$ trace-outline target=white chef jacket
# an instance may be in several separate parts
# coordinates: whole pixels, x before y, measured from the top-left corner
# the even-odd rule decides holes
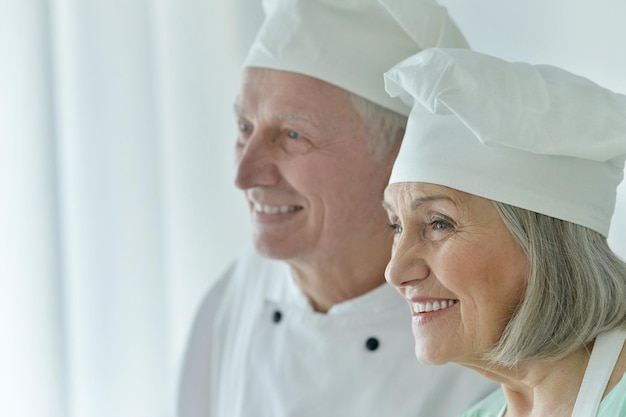
[[[286,263],[262,258],[250,250],[242,255],[208,293],[197,314],[189,339],[179,386],[177,410],[178,417],[345,417],[454,417],[495,389],[497,385],[457,365],[427,366],[419,364],[414,355],[414,342],[410,327],[410,316],[407,304],[391,286],[385,285],[354,299],[335,305],[325,314],[315,312],[297,286]]]

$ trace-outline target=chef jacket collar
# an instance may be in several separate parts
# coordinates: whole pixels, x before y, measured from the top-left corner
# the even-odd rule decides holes
[[[366,293],[352,299],[344,301],[333,306],[329,310],[326,314],[327,316],[338,315],[354,314],[358,312],[368,312],[374,314],[379,314],[386,313],[390,310],[390,306],[400,306],[400,308],[405,308],[403,300],[399,296],[393,287],[383,284],[378,287]],[[272,277],[266,288],[266,299],[280,306],[291,307],[313,313],[315,312],[300,288],[296,283],[293,274],[286,264],[286,275],[280,276]]]

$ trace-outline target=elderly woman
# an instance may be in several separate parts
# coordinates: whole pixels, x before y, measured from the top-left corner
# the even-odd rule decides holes
[[[616,196],[616,188],[623,176],[626,151],[626,97],[611,92],[585,79],[553,67],[511,63],[472,51],[431,49],[403,61],[385,75],[387,91],[413,106],[404,140],[384,197],[395,239],[386,278],[410,304],[417,359],[428,364],[458,363],[502,384],[500,389],[464,415],[485,417],[559,416],[626,416],[626,350],[622,352],[626,331],[626,264],[611,251],[606,241]]]

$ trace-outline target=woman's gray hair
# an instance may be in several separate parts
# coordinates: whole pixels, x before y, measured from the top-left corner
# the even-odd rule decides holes
[[[351,93],[351,101],[356,111],[366,123],[368,130],[368,135],[367,139],[370,147],[378,158],[383,158],[393,147],[397,140],[401,140],[407,123],[407,117],[394,111],[390,110],[360,96]]]
[[[501,203],[493,202],[503,220],[526,254],[529,261],[529,275],[522,301],[513,314],[498,343],[486,354],[486,359],[500,366],[511,367],[528,359],[557,360],[590,343],[600,334],[609,330],[626,327],[626,264],[609,247],[605,238],[597,232],[576,224]]]

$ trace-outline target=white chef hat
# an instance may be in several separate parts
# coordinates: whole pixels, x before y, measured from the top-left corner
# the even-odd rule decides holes
[[[607,236],[615,203],[616,189],[623,177],[626,154],[626,96],[614,93],[586,79],[552,66],[513,63],[468,50],[434,48],[409,57],[385,74],[386,88],[390,95],[399,97],[412,106],[404,139],[389,182],[424,182],[438,184],[582,225]]]
[[[448,15],[446,9],[432,0],[262,0],[266,18],[248,54],[244,66],[269,68],[294,72],[314,77],[335,85],[401,114],[408,115],[410,109],[399,100],[391,97],[385,92],[382,74],[393,65],[406,57],[429,47],[437,46],[460,48],[468,47],[463,35]]]

